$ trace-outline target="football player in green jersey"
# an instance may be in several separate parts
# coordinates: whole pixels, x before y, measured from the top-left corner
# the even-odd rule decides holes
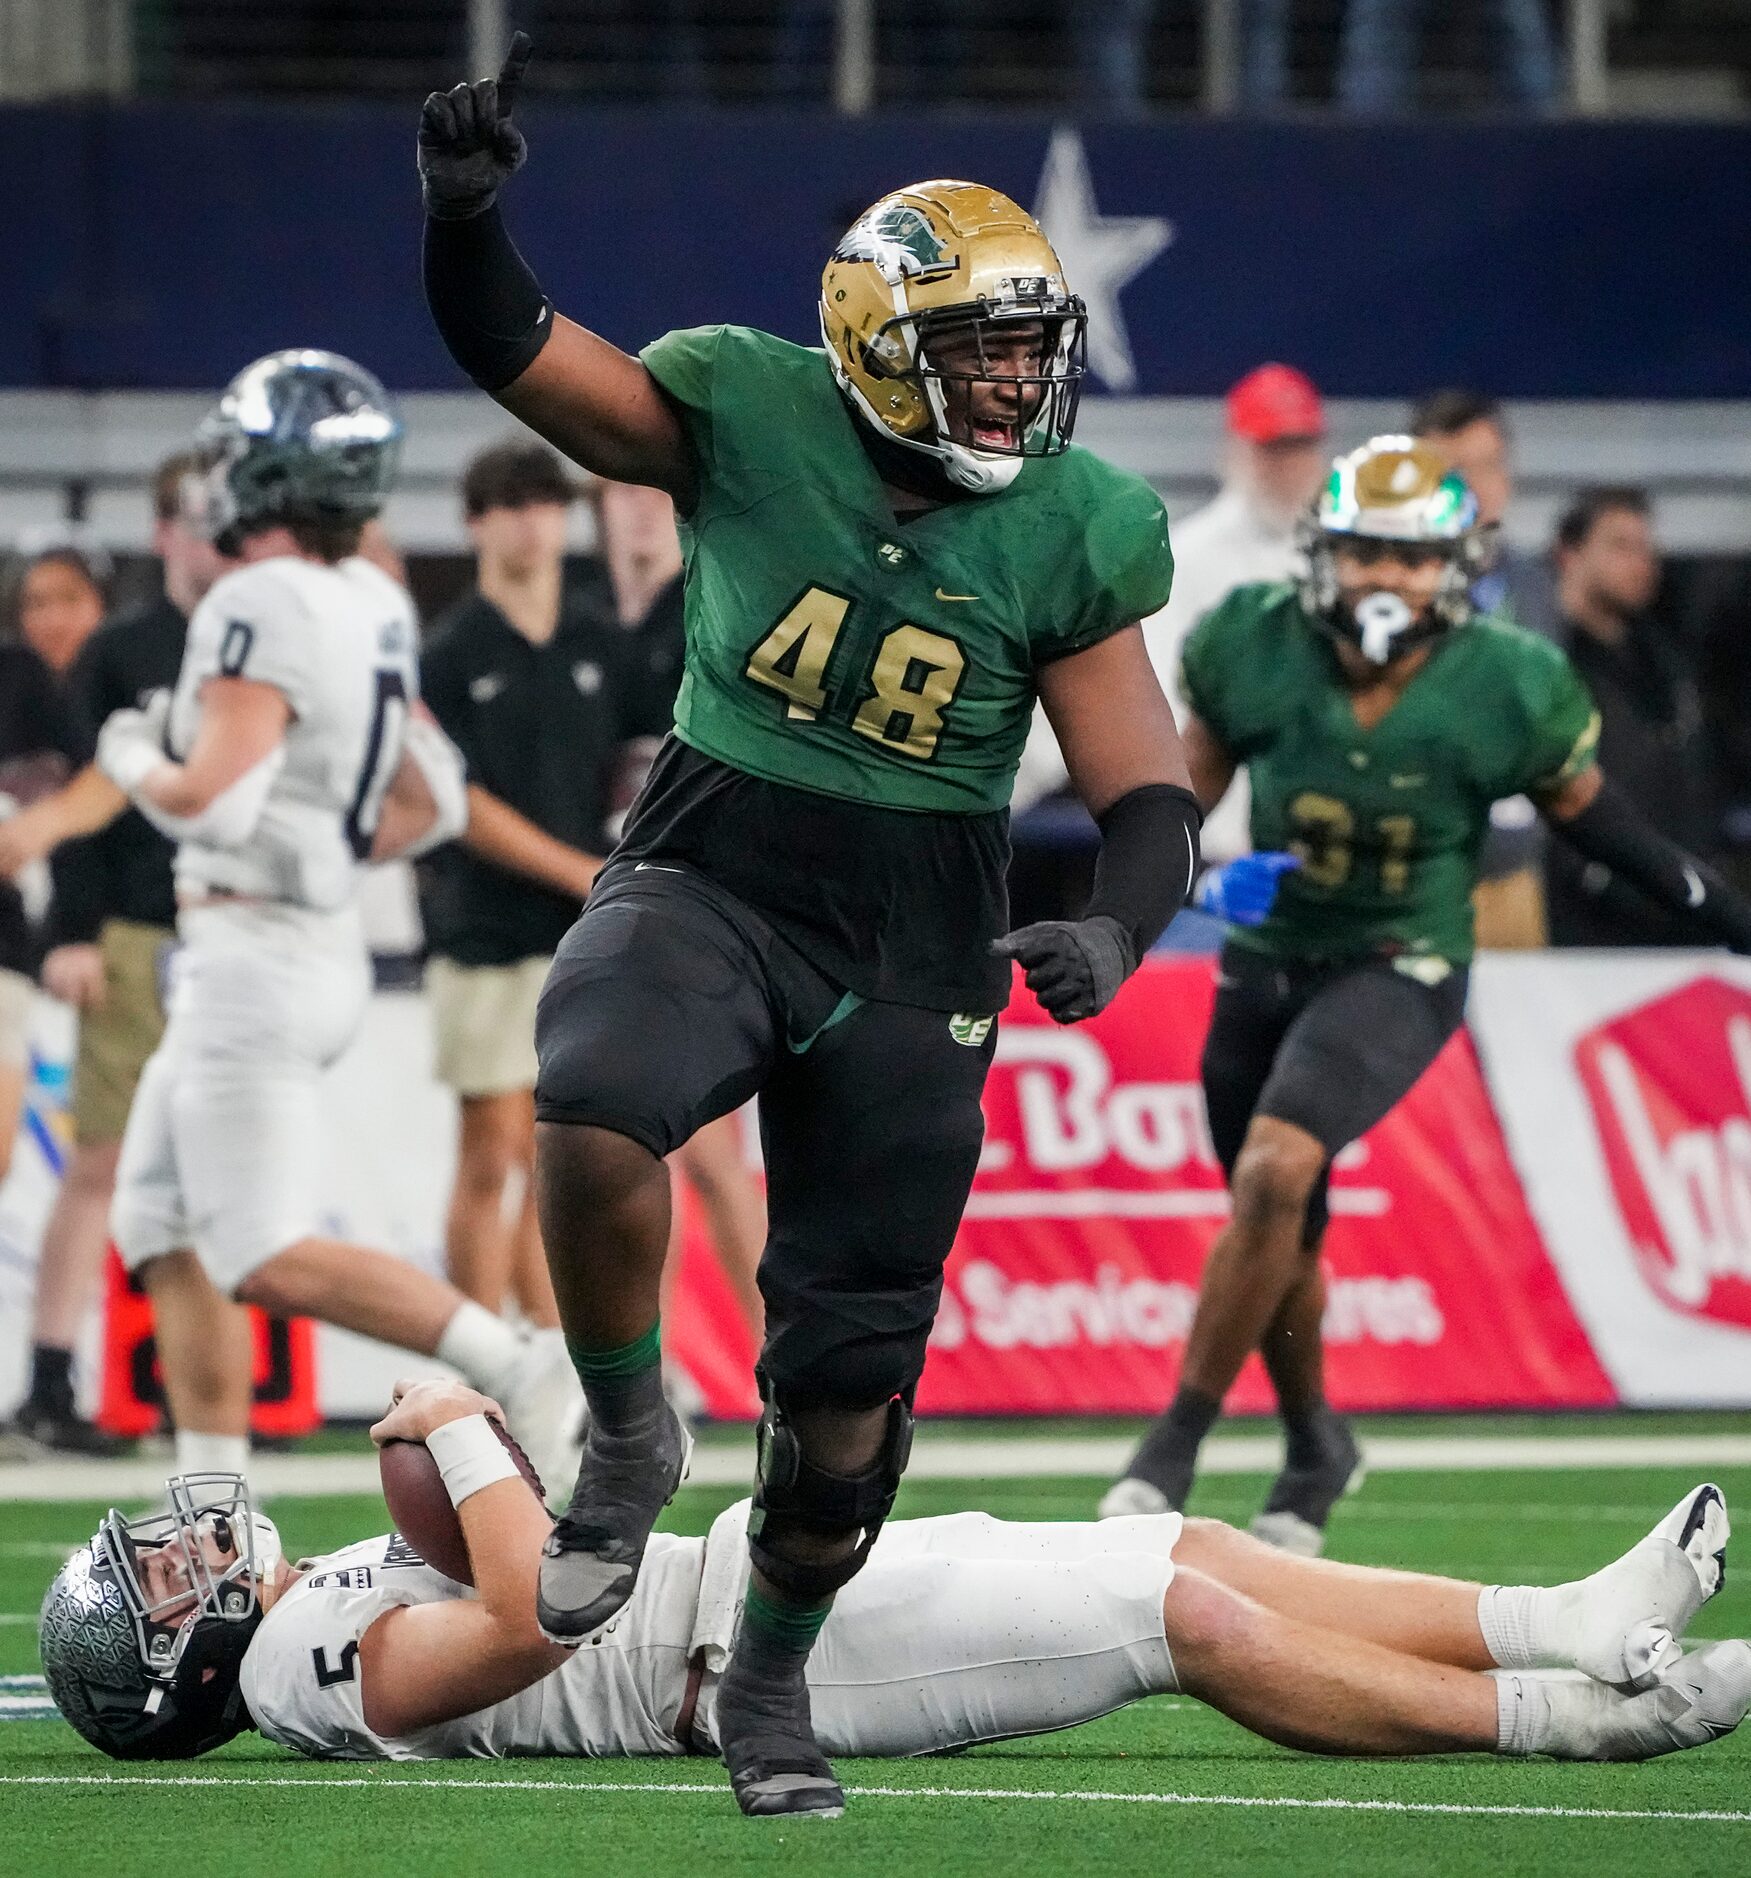
[[[1149,487],[1071,446],[1086,319],[1038,225],[1009,199],[971,183],[931,182],[888,195],[857,221],[827,263],[819,301],[823,351],[731,326],[667,334],[634,359],[554,312],[507,236],[493,198],[525,154],[510,109],[528,51],[520,35],[501,78],[428,98],[420,129],[427,297],[451,352],[482,388],[590,470],[669,491],[682,521],[688,654],[671,737],[544,989],[538,1020],[538,1202],[556,1293],[592,1415],[582,1470],[540,1566],[540,1623],[557,1643],[596,1634],[631,1596],[651,1526],[685,1470],[686,1438],[661,1394],[657,1310],[670,1198],[662,1158],[706,1122],[759,1094],[772,1224],[759,1278],[767,1307],[749,1597],[715,1699],[715,1728],[744,1812],[840,1812],[844,1797],[813,1737],[803,1668],[836,1591],[857,1572],[892,1505],[910,1443],[912,1399],[983,1131],[979,1100],[1014,959],[1051,1015],[1068,1023],[1103,1009],[1182,900],[1195,864],[1198,813],[1176,733],[1135,624],[1165,601],[1172,573],[1163,509]],[[1006,804],[1036,697],[1044,702],[1078,789],[1102,828],[1102,858],[1086,916],[1005,933]]]
[[[1241,762],[1250,768],[1254,852],[1203,878],[1198,900],[1231,922],[1202,1069],[1213,1143],[1228,1175],[1233,1212],[1208,1259],[1177,1393],[1101,1506],[1110,1516],[1184,1507],[1201,1442],[1247,1355],[1260,1349],[1287,1425],[1287,1461],[1252,1529],[1295,1552],[1318,1553],[1331,1507],[1361,1477],[1361,1456],[1349,1429],[1325,1406],[1320,1331],[1325,1295],[1319,1260],[1331,1160],[1400,1101],[1461,1022],[1473,943],[1470,894],[1493,800],[1527,792],[1560,837],[1688,919],[1700,943],[1751,950],[1751,910],[1706,867],[1657,834],[1603,778],[1594,760],[1599,718],[1569,660],[1549,641],[1472,611],[1468,590],[1486,551],[1473,494],[1423,443],[1389,435],[1338,459],[1312,519],[1303,582],[1240,588],[1195,627],[1184,648],[1185,744],[1200,800],[1213,807]]]

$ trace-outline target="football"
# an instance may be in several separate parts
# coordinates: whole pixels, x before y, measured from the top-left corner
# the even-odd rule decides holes
[[[427,1564],[458,1583],[473,1585],[473,1575],[460,1518],[448,1495],[436,1460],[423,1442],[399,1439],[386,1442],[378,1451],[382,1493],[395,1528]],[[538,1475],[519,1445],[496,1419],[488,1418],[489,1424],[508,1450],[536,1497],[545,1504],[545,1494]]]

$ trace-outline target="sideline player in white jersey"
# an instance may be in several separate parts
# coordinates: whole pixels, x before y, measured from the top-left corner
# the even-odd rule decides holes
[[[331,353],[289,350],[260,359],[236,377],[202,431],[209,531],[238,566],[196,608],[175,693],[111,716],[98,738],[99,769],[174,840],[179,937],[165,1037],[142,1075],[122,1146],[111,1220],[116,1245],[153,1300],[159,1356],[175,1425],[179,1474],[245,1473],[253,1355],[243,1303],[320,1319],[448,1362],[503,1400],[520,1437],[560,1485],[574,1472],[581,1397],[558,1335],[529,1341],[442,1281],[386,1254],[336,1240],[323,1231],[320,1076],[356,1035],[370,992],[370,963],[355,902],[360,867],[452,839],[466,824],[465,787],[457,754],[418,706],[417,627],[406,591],[357,553],[360,530],[384,503],[399,452],[400,425],[379,382]]]
[[[911,1756],[1062,1728],[1158,1693],[1190,1693],[1264,1737],[1309,1751],[1394,1756],[1462,1751],[1639,1761],[1730,1733],[1751,1707],[1751,1645],[1735,1639],[1681,1653],[1677,1640],[1723,1579],[1729,1523],[1719,1488],[1695,1487],[1645,1540],[1588,1579],[1553,1588],[1486,1586],[1295,1557],[1219,1523],[1169,1512],[1090,1523],[1012,1524],[977,1513],[889,1523],[827,1621],[807,1669],[815,1732],[828,1754]],[[486,1420],[495,1405],[458,1383],[405,1384],[373,1437],[426,1441],[458,1512],[475,1588],[443,1576],[393,1533],[293,1567],[237,1479],[219,1510],[201,1510],[213,1484],[172,1482],[172,1513],[131,1521],[114,1512],[58,1574],[44,1602],[39,1645],[48,1686],[66,1719],[87,1741],[116,1758],[186,1758],[248,1729],[313,1758],[418,1760],[510,1756],[658,1756],[717,1752],[714,1706],[746,1585],[745,1501],[721,1515],[706,1539],[653,1535],[633,1597],[604,1631],[575,1650],[549,1642],[536,1623],[536,1578],[549,1518]]]

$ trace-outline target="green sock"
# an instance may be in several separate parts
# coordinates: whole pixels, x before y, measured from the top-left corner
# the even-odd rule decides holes
[[[627,1344],[607,1349],[586,1347],[568,1336],[567,1348],[583,1388],[592,1423],[591,1442],[597,1448],[618,1439],[646,1440],[653,1428],[659,1426],[666,1410],[662,1384],[660,1320],[647,1333]]]
[[[568,1336],[566,1346],[574,1367],[583,1383],[618,1380],[661,1363],[660,1319],[644,1335],[626,1344],[606,1349],[589,1347]]]
[[[768,1597],[751,1583],[745,1596],[742,1624],[749,1641],[770,1651],[807,1656],[832,1609],[832,1600],[813,1606],[800,1606]]]

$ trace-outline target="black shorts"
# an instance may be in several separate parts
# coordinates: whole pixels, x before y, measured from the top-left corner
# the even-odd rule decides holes
[[[768,1318],[762,1369],[786,1399],[798,1405],[872,1406],[915,1387],[940,1296],[943,1270],[973,1178],[984,1131],[980,1097],[996,1042],[994,1013],[957,1014],[861,999],[831,981],[745,904],[693,870],[664,863],[623,861],[605,870],[556,956],[538,1007],[536,1108],[541,1122],[597,1125],[629,1137],[666,1156],[701,1126],[758,1094],[771,1226],[759,1276]]]
[[[1283,961],[1231,944],[1222,952],[1216,1001],[1201,1063],[1213,1145],[1225,1172],[1231,1175],[1255,1114],[1290,1122],[1315,1136],[1327,1150],[1328,1164],[1308,1205],[1307,1244],[1317,1244],[1326,1226],[1329,1159],[1380,1121],[1416,1083],[1463,1020],[1468,972],[1457,966],[1433,984],[1386,959],[1340,962]]]

